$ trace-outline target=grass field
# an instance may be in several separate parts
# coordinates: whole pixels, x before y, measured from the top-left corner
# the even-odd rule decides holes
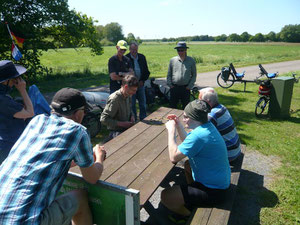
[[[273,181],[267,188],[269,193],[262,189],[256,195],[261,208],[258,222],[249,218],[248,224],[281,225],[293,225],[300,224],[300,116],[300,82],[294,86],[290,118],[285,120],[257,119],[254,114],[255,103],[258,99],[257,91],[259,86],[252,84],[247,84],[247,92],[243,92],[243,84],[236,84],[228,90],[217,88],[220,100],[230,111],[236,123],[242,142],[246,144],[248,151],[258,151],[267,156],[277,156],[280,160],[280,165],[274,173]],[[48,80],[37,82],[42,92],[55,91],[64,86],[70,86],[80,88],[95,86],[108,83],[107,61],[116,51],[114,47],[104,47],[104,55],[92,57],[87,49],[65,49],[57,51],[47,51],[42,58],[42,63],[53,68],[54,74],[63,74],[64,78],[54,80],[55,76]],[[218,70],[232,61],[236,67],[269,63],[290,60],[300,59],[300,45],[272,44],[207,44],[190,44],[189,55],[196,57],[198,73],[207,71]],[[140,52],[146,55],[152,76],[161,77],[166,76],[169,59],[177,54],[173,48],[175,44],[167,44],[145,43],[140,46]],[[245,197],[245,204],[247,204],[247,198],[254,194],[246,186],[238,189]],[[107,133],[104,127],[102,131],[92,142],[99,143]],[[274,200],[274,195],[267,194],[273,192],[279,201]],[[300,75],[300,71],[296,72]]]
[[[276,43],[254,44],[223,44],[201,43],[189,43],[190,48],[187,55],[193,56],[197,63],[197,73],[218,70],[232,62],[237,67],[250,65],[254,65],[291,60],[300,59],[300,44],[282,44]],[[62,78],[71,76],[74,77],[73,81],[71,85],[78,88],[96,86],[109,83],[107,64],[110,57],[116,53],[115,47],[109,47],[104,47],[104,54],[100,56],[91,56],[89,49],[85,48],[76,49],[61,49],[56,51],[52,50],[45,52],[41,58],[41,63],[46,66],[53,69],[53,73],[54,77],[60,76],[62,80],[56,85],[57,82],[52,83],[48,81],[53,79],[53,75],[46,82],[48,85],[46,91],[55,91],[68,81]],[[147,58],[149,68],[152,77],[166,77],[168,66],[170,58],[178,54],[174,49],[175,43],[166,43],[162,44],[152,43],[146,43],[139,46],[139,51],[144,54]]]

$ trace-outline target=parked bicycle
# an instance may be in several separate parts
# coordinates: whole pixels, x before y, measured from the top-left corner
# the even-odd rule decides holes
[[[270,79],[261,81],[260,82],[258,93],[260,97],[256,104],[255,111],[255,115],[258,117],[269,114],[268,113],[269,103],[270,99],[271,87],[272,89],[271,80]]]
[[[277,76],[278,74],[278,72],[274,73],[269,73],[265,70],[261,64],[258,65],[260,69],[260,75],[253,80],[244,80],[245,72],[244,70],[243,73],[237,73],[232,63],[230,63],[229,67],[224,67],[221,69],[221,73],[218,74],[217,78],[217,82],[220,87],[225,88],[230,88],[235,82],[239,82],[244,83],[244,92],[246,89],[246,83],[250,82],[253,83],[258,83],[261,81],[259,80],[262,76],[266,76],[269,79],[271,79]]]
[[[263,67],[259,64],[259,66],[261,69],[262,75],[266,75],[268,78],[268,80],[257,80],[260,84],[258,93],[260,97],[256,104],[255,111],[255,115],[258,117],[265,115],[269,114],[268,113],[270,99],[271,87],[272,89],[271,79],[277,76],[278,75],[278,71],[277,73],[269,74],[265,71]],[[296,73],[292,73],[293,78],[295,83],[298,83],[300,77],[296,77]]]
[[[243,73],[237,73],[235,69],[235,68],[231,62],[229,66],[230,67],[222,67],[221,71],[222,72],[218,74],[217,78],[217,82],[220,87],[225,88],[230,88],[234,83],[238,81],[242,82],[243,79],[245,74],[245,70]]]

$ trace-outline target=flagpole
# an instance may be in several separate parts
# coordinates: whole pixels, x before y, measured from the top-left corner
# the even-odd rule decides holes
[[[7,22],[5,22],[7,26],[8,31],[14,45],[15,45],[11,32],[9,26]]]

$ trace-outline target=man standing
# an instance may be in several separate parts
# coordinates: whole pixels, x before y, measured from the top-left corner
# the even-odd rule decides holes
[[[132,75],[126,75],[123,79],[121,88],[117,91],[111,94],[108,99],[107,103],[101,115],[100,122],[107,126],[107,127],[110,132],[108,139],[105,141],[108,141],[114,138],[120,134],[127,129],[134,125],[135,120],[132,111],[131,103],[132,99],[131,97],[135,94],[138,88],[138,81],[136,77]]]
[[[25,119],[30,118],[34,116],[34,111],[32,103],[30,99],[26,90],[26,83],[20,76],[26,72],[26,68],[20,65],[14,65],[12,61],[6,60],[2,60],[0,63],[0,165],[5,159],[9,153],[10,150],[24,130],[26,125],[25,123]],[[16,87],[20,94],[23,99],[24,105],[17,102],[10,97],[9,94],[13,87]]]
[[[212,108],[210,113],[208,113],[208,120],[212,122],[218,130],[222,136],[225,142],[227,148],[228,154],[228,158],[230,162],[236,159],[241,153],[240,139],[235,127],[234,122],[227,108],[223,105],[218,102],[218,96],[216,91],[212,88],[208,87],[200,90],[198,98],[207,102]]]
[[[124,55],[127,49],[127,42],[123,40],[119,40],[116,46],[117,52],[117,54],[111,57],[108,62],[108,67],[110,78],[110,94],[111,94],[120,89],[122,83],[122,79],[123,79],[125,75],[132,75],[134,74],[132,65],[130,59]]]
[[[37,116],[32,119],[12,149],[9,155],[0,168],[0,224],[14,224],[51,225],[70,224],[71,220],[76,225],[81,224],[85,225],[92,224],[92,216],[88,205],[86,192],[82,190],[75,190],[57,197],[57,194],[61,187],[67,175],[73,160],[80,168],[83,178],[90,183],[96,183],[101,175],[103,170],[103,163],[106,153],[103,146],[96,145],[92,150],[90,139],[85,127],[80,124],[88,107],[85,98],[80,91],[70,88],[63,88],[54,95],[51,105],[53,110],[50,116],[42,114]],[[93,151],[94,149],[95,161],[94,163]]]
[[[139,115],[139,119],[142,120],[146,117],[146,100],[144,82],[149,78],[150,72],[149,72],[147,63],[146,58],[143,54],[138,53],[138,43],[134,42],[130,44],[130,49],[129,47],[130,52],[126,56],[131,59],[132,64],[134,69],[134,73],[137,78],[139,81],[139,86],[137,91],[135,95],[132,96],[132,108],[135,118],[136,121],[137,119],[136,104],[136,99],[138,99],[139,105],[140,114]]]
[[[173,57],[170,61],[168,70],[167,79],[167,84],[170,88],[170,108],[177,108],[178,101],[180,100],[182,104],[182,108],[183,110],[190,100],[190,91],[194,85],[196,78],[197,73],[195,60],[191,57],[187,56],[187,46],[185,42],[178,42],[176,47],[178,54],[178,56]]]

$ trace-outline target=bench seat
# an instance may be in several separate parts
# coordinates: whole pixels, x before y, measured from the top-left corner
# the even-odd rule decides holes
[[[218,205],[213,208],[198,208],[193,211],[187,223],[187,225],[226,225],[228,222],[232,208],[235,196],[240,175],[242,165],[244,156],[246,150],[246,146],[242,144],[242,152],[240,156],[232,163],[231,168],[231,185],[230,189],[227,193],[226,200],[224,203]]]

